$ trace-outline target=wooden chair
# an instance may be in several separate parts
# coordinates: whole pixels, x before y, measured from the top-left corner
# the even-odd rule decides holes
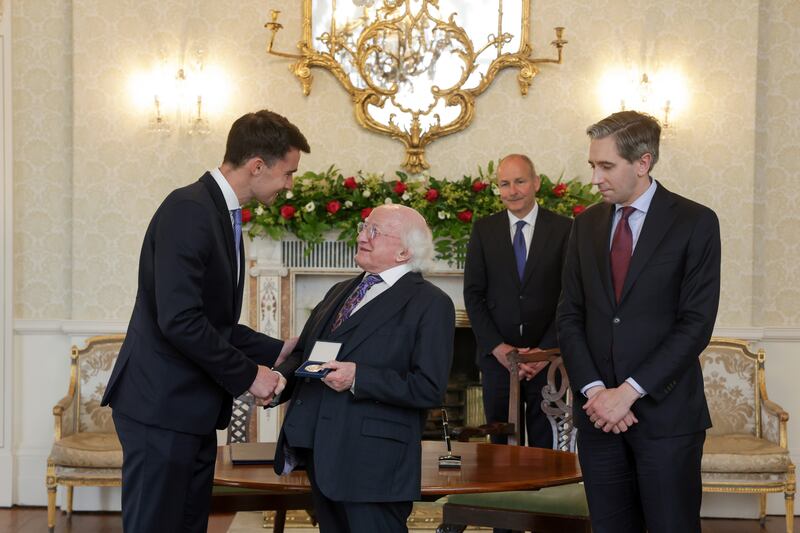
[[[66,514],[71,518],[74,486],[121,486],[122,451],[111,417],[111,408],[99,406],[101,399],[125,335],[91,336],[83,349],[72,346],[68,394],[53,407],[55,422],[55,438],[47,463],[46,484],[48,495],[48,528],[52,532],[55,526],[56,498],[58,484],[66,487]]]
[[[789,414],[768,398],[765,380],[765,353],[762,348],[756,353],[751,352],[746,341],[714,337],[700,356],[704,379],[704,386],[713,424],[707,433],[701,467],[703,492],[758,494],[760,499],[760,520],[763,528],[766,514],[766,494],[784,492],[786,529],[788,533],[793,531],[794,496],[796,486],[795,467],[790,458],[787,440],[787,424]]]
[[[589,533],[591,528],[583,483],[541,489],[537,491],[525,491],[454,495],[446,497],[443,507],[443,520],[437,531],[441,533],[462,532],[468,525],[519,530],[529,530],[538,533]],[[494,434],[507,434],[509,445],[520,445],[520,429],[523,418],[520,408],[520,384],[517,378],[519,363],[548,361],[547,374],[547,383],[543,389],[542,409],[550,422],[553,434],[553,449],[575,452],[577,431],[572,420],[571,394],[567,375],[559,351],[555,349],[529,355],[521,355],[515,351],[510,354],[511,367],[510,378],[509,423],[489,424],[475,428],[465,428],[458,433],[457,439],[462,440]]]

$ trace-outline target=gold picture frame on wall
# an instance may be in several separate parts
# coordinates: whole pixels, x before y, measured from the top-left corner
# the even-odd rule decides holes
[[[280,11],[272,10],[271,21],[264,25],[271,33],[267,49],[269,54],[296,60],[290,69],[300,81],[304,95],[310,95],[313,78],[311,67],[322,68],[332,73],[351,96],[357,121],[364,128],[402,141],[406,152],[402,167],[412,173],[418,173],[430,166],[425,158],[425,147],[436,139],[461,131],[469,126],[474,117],[475,99],[489,87],[500,70],[515,67],[521,94],[526,96],[541,63],[561,64],[564,44],[563,27],[555,27],[556,39],[551,42],[557,52],[556,58],[533,58],[529,40],[530,0],[499,0],[484,2],[467,2],[463,0],[304,0],[302,39],[298,44],[301,54],[290,54],[274,50],[275,35],[283,27],[278,21]]]

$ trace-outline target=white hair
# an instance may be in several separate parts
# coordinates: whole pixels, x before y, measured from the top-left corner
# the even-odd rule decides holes
[[[413,225],[401,234],[401,241],[404,247],[408,250],[410,257],[408,264],[414,272],[426,272],[431,270],[433,266],[434,245],[431,230],[424,224],[421,226]]]

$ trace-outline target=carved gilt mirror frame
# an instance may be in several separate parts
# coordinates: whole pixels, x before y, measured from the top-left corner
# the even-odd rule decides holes
[[[405,145],[406,155],[402,166],[413,174],[429,168],[424,153],[425,147],[434,140],[467,128],[474,118],[475,98],[486,90],[501,69],[519,68],[517,77],[522,96],[526,95],[541,63],[562,63],[563,27],[555,28],[556,38],[551,43],[557,50],[557,58],[533,58],[529,40],[530,0],[490,0],[479,2],[467,0],[303,0],[303,39],[297,44],[301,54],[290,54],[273,50],[276,33],[283,27],[278,21],[279,11],[271,11],[271,21],[264,25],[271,33],[267,50],[269,54],[295,59],[290,71],[300,80],[304,95],[309,96],[313,79],[311,67],[325,68],[335,76],[352,98],[357,122],[367,129],[400,140]]]

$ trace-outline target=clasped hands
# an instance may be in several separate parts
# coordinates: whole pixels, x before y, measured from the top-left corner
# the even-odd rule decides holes
[[[508,358],[508,354],[513,350],[517,350],[520,355],[526,355],[543,351],[538,348],[525,348],[515,347],[505,343],[502,343],[493,349],[492,354],[507,370],[511,371],[511,364]],[[519,379],[529,381],[548,365],[548,361],[539,362],[521,363],[518,365]]]
[[[596,386],[586,391],[588,399],[583,408],[596,429],[601,429],[607,433],[611,431],[616,434],[627,431],[633,425],[639,421],[632,412],[631,407],[636,400],[640,397],[638,392],[626,382],[618,387],[612,388],[606,388],[602,386]]]
[[[286,385],[286,379],[282,374],[263,365],[258,365],[258,369],[257,374],[252,384],[248,390],[253,394],[258,405],[267,405],[277,396],[282,392]],[[291,353],[294,349],[298,341],[298,337],[293,337],[286,340],[275,363],[275,367],[282,363]]]

